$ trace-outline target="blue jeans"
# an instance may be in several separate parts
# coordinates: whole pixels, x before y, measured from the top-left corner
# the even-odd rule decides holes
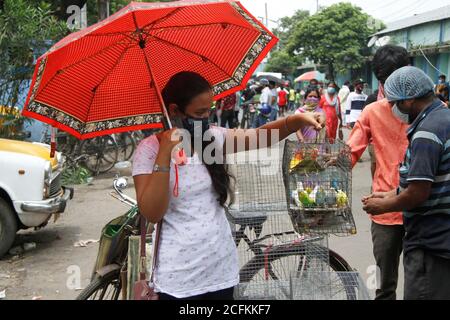
[[[252,126],[254,128],[258,128],[266,124],[269,120],[269,118],[265,116],[260,113],[255,117],[255,120]]]
[[[270,121],[274,121],[277,120],[278,115],[278,111],[279,111],[278,107],[272,107],[272,110],[270,116]]]

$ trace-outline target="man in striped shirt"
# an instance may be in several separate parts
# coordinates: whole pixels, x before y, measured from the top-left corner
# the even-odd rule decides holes
[[[413,67],[404,67],[393,73],[385,83],[385,93],[388,100],[393,106],[393,111],[401,120],[410,124],[407,133],[409,144],[404,161],[400,168],[400,186],[396,191],[374,194],[363,199],[364,210],[373,215],[393,211],[403,211],[406,235],[404,239],[405,299],[450,299],[450,112],[433,93],[433,81],[420,69]]]
[[[354,85],[355,87],[355,91],[350,93],[347,99],[346,105],[346,109],[345,124],[353,129],[354,125],[358,121],[359,117],[364,109],[365,103],[368,97],[363,91],[365,82],[361,79],[355,81]]]

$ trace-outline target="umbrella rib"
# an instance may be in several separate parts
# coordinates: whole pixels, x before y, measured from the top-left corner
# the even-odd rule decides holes
[[[124,39],[123,37],[116,42],[107,47],[103,48],[94,54],[73,63],[59,70],[60,71],[64,71],[83,62],[93,58],[100,54],[104,53],[106,51],[115,47],[118,43]],[[55,73],[49,80],[41,90],[39,90],[40,93],[44,91],[51,82],[55,79],[58,74],[59,76],[59,72],[55,72]],[[128,42],[127,47],[129,44]]]
[[[145,31],[160,30],[161,32],[164,31],[182,29],[188,29],[198,27],[208,26],[219,25],[228,25],[237,27],[248,30],[254,30],[241,25],[227,22],[213,22],[215,23],[199,24],[180,26],[171,26],[160,28],[156,27],[152,28],[146,28]],[[101,33],[93,34],[88,34],[84,36],[88,37],[87,36],[93,37],[118,35],[119,34],[126,35],[124,36],[130,37],[129,35],[123,32],[116,32]],[[142,33],[150,35],[147,31]]]
[[[126,34],[121,34],[125,36],[112,44],[104,48],[93,54],[86,57],[85,58],[75,62],[74,63],[63,68],[60,70],[65,70],[71,67],[86,61],[95,57],[114,47],[119,44],[120,44],[120,41],[124,40],[124,38],[129,38],[131,41],[126,44],[128,46],[131,42],[132,41],[136,41],[136,39]]]
[[[176,14],[180,12],[184,7],[179,7],[170,12],[164,16],[159,18],[156,20],[149,23],[145,25],[141,28],[139,29],[144,29],[148,27],[164,21],[171,17],[172,17]],[[136,27],[138,27],[137,25],[136,23]],[[134,15],[134,12],[133,13]]]
[[[221,67],[211,60],[204,56],[196,52],[186,48],[184,48],[174,43],[163,39],[155,35],[150,35],[150,37],[158,41],[162,42],[166,44],[177,48],[190,53],[199,57],[204,61],[206,62],[208,61],[220,70],[230,78],[235,78],[231,75]]]
[[[248,30],[254,30],[241,25],[227,22],[213,22],[211,23],[201,24],[197,24],[181,26],[171,26],[160,28],[157,27],[151,28],[146,29],[146,31],[157,30],[164,31],[171,30],[184,29],[188,29],[197,27],[210,26],[218,25],[227,26],[233,26]]]
[[[129,44],[131,44],[131,40],[128,44],[127,48],[125,48],[116,61],[112,67],[105,75],[101,80],[92,90],[93,92],[92,97],[87,110],[85,122],[87,122],[87,117],[88,119],[90,109],[92,105],[95,94],[98,88],[109,76],[119,64],[120,63],[127,52],[132,46]]]

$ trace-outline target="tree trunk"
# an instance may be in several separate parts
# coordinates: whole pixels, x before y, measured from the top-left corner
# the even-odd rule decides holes
[[[335,80],[335,71],[334,66],[332,62],[331,61],[328,65],[328,66],[329,79],[327,80],[334,82]]]
[[[97,0],[98,11],[98,15],[99,21],[101,21],[105,19],[109,16],[109,7],[110,1],[108,0]]]

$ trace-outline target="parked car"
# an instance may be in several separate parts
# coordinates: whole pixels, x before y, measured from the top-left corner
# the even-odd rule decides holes
[[[64,164],[64,156],[57,151],[54,158],[50,158],[50,146],[45,144],[27,142],[5,139],[0,139],[0,258],[12,247],[18,229],[41,228],[45,226],[53,215],[63,213],[67,203],[73,196],[73,189],[61,186],[61,175]]]

